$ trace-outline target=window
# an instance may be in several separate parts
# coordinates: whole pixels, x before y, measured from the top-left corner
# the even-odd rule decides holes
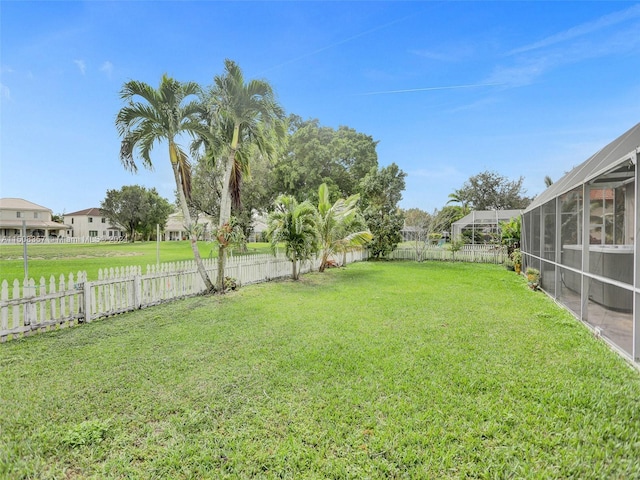
[[[72,216],[71,220],[71,224],[74,224],[74,219]]]
[[[102,224],[106,223],[106,219],[105,218],[101,218],[101,223],[104,223]]]
[[[21,218],[21,212],[16,212],[16,218]]]
[[[89,217],[88,220],[89,223],[93,223],[93,218],[91,217]]]
[[[89,237],[97,237],[98,235],[98,231],[92,230],[90,230],[89,233]]]
[[[34,219],[38,219],[38,212],[34,212],[34,216],[33,217]]]

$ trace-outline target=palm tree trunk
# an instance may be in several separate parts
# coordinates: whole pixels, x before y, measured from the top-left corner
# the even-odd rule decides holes
[[[230,181],[235,161],[235,155],[237,148],[239,133],[239,127],[234,128],[234,134],[231,145],[231,150],[229,154],[223,178],[220,205],[220,216],[218,224],[219,228],[223,226],[230,221],[231,213],[231,200]],[[226,261],[226,247],[220,244],[218,250],[218,273],[216,283],[216,288],[219,293],[224,293],[224,273]]]
[[[324,272],[324,271],[326,268],[328,260],[328,256],[329,256],[326,250],[323,250],[321,261],[319,268],[319,272]]]
[[[208,276],[198,249],[197,240],[193,226],[184,191],[180,177],[177,163],[172,162],[172,166],[176,183],[182,211],[184,217],[185,225],[189,233],[191,246],[196,264],[197,269],[205,285],[206,293],[210,293],[214,291],[214,286]]]
[[[297,260],[294,256],[294,258],[292,261],[292,279],[294,280],[298,280],[298,275],[296,269]]]

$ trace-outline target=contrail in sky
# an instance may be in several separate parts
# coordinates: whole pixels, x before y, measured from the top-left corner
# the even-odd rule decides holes
[[[428,91],[443,90],[455,89],[472,88],[505,85],[502,83],[487,83],[483,84],[455,85],[450,86],[446,86],[430,87],[410,89],[394,90],[384,91],[370,92],[358,94],[354,94],[357,96],[380,95],[387,94],[405,93],[418,92]]]
[[[359,38],[370,34],[406,20],[422,13],[426,10],[422,9],[409,15],[400,18],[359,33],[344,39],[299,56],[264,70],[260,73],[264,73],[290,64],[315,55],[324,51],[344,44]]]

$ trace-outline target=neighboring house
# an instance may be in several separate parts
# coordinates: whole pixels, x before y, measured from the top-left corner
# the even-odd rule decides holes
[[[452,238],[458,240],[462,238],[464,233],[471,239],[471,243],[478,243],[496,241],[500,238],[501,232],[501,223],[509,221],[522,215],[522,210],[518,209],[510,210],[495,210],[473,211],[458,221],[452,223]],[[479,242],[480,238],[483,239]]]
[[[184,217],[181,212],[177,212],[170,215],[165,226],[163,236],[163,240],[167,241],[186,240],[189,238],[188,234],[184,225]],[[211,241],[213,237],[213,233],[217,225],[217,221],[213,218],[209,216],[200,214],[198,217],[197,223],[198,227],[198,240],[204,240]],[[247,240],[249,242],[264,241],[263,237],[267,227],[266,219],[267,215],[254,211],[252,215],[253,219],[253,231]]]
[[[25,224],[27,236],[47,238],[52,237],[65,236],[66,225],[52,221],[52,210],[20,198],[0,198],[0,238],[10,238],[22,235],[23,221]]]
[[[252,218],[253,230],[248,239],[246,240],[249,242],[266,242],[264,235],[267,229],[267,221],[268,215],[254,210],[252,213]]]
[[[177,213],[170,214],[164,229],[163,239],[167,241],[188,240],[189,236],[184,224],[184,215],[180,212],[175,212]],[[197,220],[198,239],[203,240],[211,240],[211,236],[212,228],[214,228],[215,222],[210,216],[200,215]]]
[[[121,238],[126,236],[125,230],[121,227],[117,225],[113,225],[102,213],[101,208],[89,208],[80,211],[64,214],[64,221],[66,225],[68,237],[79,238],[94,238],[104,240],[112,240]]]

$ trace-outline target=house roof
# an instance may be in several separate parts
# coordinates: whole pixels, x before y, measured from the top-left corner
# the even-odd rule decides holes
[[[633,161],[635,153],[640,147],[640,122],[629,130],[594,154],[582,163],[570,171],[535,198],[525,211],[529,211],[583,184],[588,182],[618,166],[624,166],[624,162]]]
[[[176,212],[169,215],[167,221],[165,228],[165,231],[182,231],[185,229],[184,224],[184,215],[180,212]],[[214,221],[211,217],[204,215],[199,215],[197,219],[197,224],[202,225],[206,225],[210,224],[215,225]]]
[[[102,216],[102,212],[100,208],[98,208],[92,207],[94,208],[89,208],[75,212],[69,213],[64,214],[64,216]]]
[[[0,198],[0,208],[10,210],[32,210],[47,211],[52,212],[49,208],[44,207],[28,201],[21,198]]]
[[[25,224],[26,228],[33,229],[42,229],[46,228],[53,229],[67,229],[68,227],[64,224],[52,221],[48,221],[35,219],[24,219]],[[18,229],[22,228],[22,219],[12,219],[8,220],[2,220],[0,223],[0,228],[13,228]]]

